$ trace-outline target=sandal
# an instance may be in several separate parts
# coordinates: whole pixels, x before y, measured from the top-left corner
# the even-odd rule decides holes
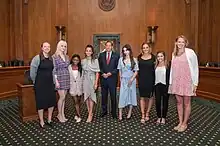
[[[175,129],[173,130],[177,130],[178,132],[178,130],[181,126],[181,124],[179,124],[173,128]]]
[[[143,117],[141,120],[142,125],[143,124],[145,123],[145,119]]]
[[[181,125],[179,129],[178,128],[178,132],[183,132],[187,129],[187,125],[185,126]]]

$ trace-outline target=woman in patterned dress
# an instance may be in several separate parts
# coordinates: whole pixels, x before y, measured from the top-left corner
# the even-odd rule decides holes
[[[54,55],[53,54],[54,68],[53,73],[54,75],[56,88],[58,92],[59,96],[58,104],[57,105],[58,109],[58,113],[57,118],[58,118],[60,122],[66,122],[67,120],[64,113],[65,103],[65,99],[67,92],[68,89],[70,89],[70,76],[68,68],[69,62],[69,57],[66,55],[67,51],[67,44],[65,41],[61,40],[62,41],[59,41],[57,45],[57,49]]]
[[[170,80],[169,93],[173,94],[176,96],[177,102],[177,107],[179,120],[179,124],[175,127],[174,126],[174,130],[177,130],[178,132],[182,132],[186,130],[187,128],[187,123],[190,115],[191,109],[191,96],[195,96],[196,95],[196,91],[198,84],[198,76],[199,72],[198,67],[198,63],[197,56],[193,50],[185,47],[188,45],[188,41],[185,36],[181,36],[183,35],[177,37],[175,44],[174,50],[172,56],[172,61],[170,75]]]
[[[120,86],[119,105],[119,121],[123,120],[122,119],[122,109],[127,106],[129,106],[129,110],[127,115],[127,119],[129,119],[131,118],[132,110],[133,106],[137,106],[136,86],[136,77],[138,73],[138,66],[137,59],[133,58],[133,55],[131,47],[129,44],[126,44],[122,49],[122,56],[119,60],[118,67],[120,75]]]
[[[92,45],[87,45],[85,49],[85,56],[86,56],[82,61],[83,79],[83,86],[84,100],[86,101],[88,112],[88,117],[86,122],[91,122],[93,117],[93,111],[94,101],[95,103],[97,102],[96,95],[96,91],[98,86],[99,72],[100,72],[98,60],[94,58],[94,49]]]

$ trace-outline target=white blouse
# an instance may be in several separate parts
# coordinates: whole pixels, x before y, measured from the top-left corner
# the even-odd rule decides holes
[[[78,70],[72,70],[73,75],[75,79],[77,78],[78,74]]]
[[[165,85],[166,85],[166,70],[165,66],[161,66],[163,67],[157,67],[155,71],[155,85],[159,83],[161,83]]]

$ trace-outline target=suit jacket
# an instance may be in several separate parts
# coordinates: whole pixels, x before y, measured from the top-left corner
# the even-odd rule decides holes
[[[107,73],[109,72],[113,75],[108,78],[111,78],[118,80],[117,79],[118,75],[118,71],[117,67],[120,56],[115,52],[112,52],[110,60],[110,62],[111,63],[107,64],[106,55],[106,51],[101,53],[100,52],[99,59],[98,57],[100,70],[101,76],[103,73]],[[101,78],[102,80],[102,77]]]

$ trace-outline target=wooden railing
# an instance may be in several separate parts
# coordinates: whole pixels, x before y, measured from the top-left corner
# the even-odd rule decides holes
[[[220,68],[212,67],[199,67],[199,84],[197,92],[198,97],[206,98],[207,99],[214,100],[220,102]],[[13,97],[17,96],[17,90],[16,83],[20,83],[23,84],[24,80],[24,72],[29,69],[29,66],[23,66],[21,67],[4,67],[0,68],[0,99],[4,98]]]
[[[200,97],[208,99],[218,101],[216,102],[220,102],[220,68],[214,67],[199,67],[199,83],[197,91],[197,95]]]
[[[0,99],[5,98],[12,97],[16,97],[17,95],[17,88],[16,83],[22,83],[23,85],[24,79],[24,72],[29,69],[29,66],[20,66],[16,67],[1,67],[0,70]]]

